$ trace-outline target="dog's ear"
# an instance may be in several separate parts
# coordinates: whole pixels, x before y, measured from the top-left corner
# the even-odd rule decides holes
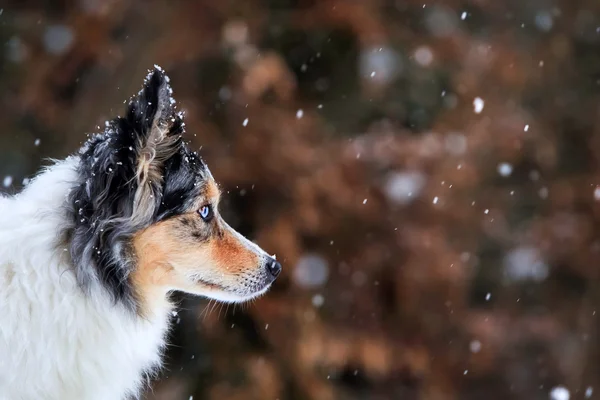
[[[156,66],[146,78],[142,89],[135,98],[129,102],[126,117],[115,120],[115,134],[121,136],[123,141],[133,140],[131,146],[135,155],[135,177],[138,188],[135,195],[134,203],[133,218],[138,221],[147,220],[155,210],[151,200],[162,185],[164,163],[177,153],[182,145],[181,137],[184,125],[181,113],[175,112],[175,101],[172,96],[172,90],[169,84],[169,79],[160,67]]]
[[[68,211],[72,216],[74,225],[70,232],[70,252],[76,268],[78,280],[82,286],[89,287],[90,282],[99,278],[113,293],[115,299],[122,299],[130,304],[134,304],[133,294],[127,284],[128,276],[133,268],[127,255],[127,241],[134,232],[144,228],[152,223],[164,201],[163,177],[165,173],[165,164],[181,158],[185,148],[181,138],[184,126],[182,114],[176,112],[168,77],[159,67],[155,67],[145,79],[142,90],[129,102],[125,115],[107,122],[104,132],[89,139],[80,151],[78,170],[80,182],[69,194]]]

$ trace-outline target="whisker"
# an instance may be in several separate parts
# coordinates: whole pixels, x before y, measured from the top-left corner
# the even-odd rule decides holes
[[[209,309],[212,301],[214,300],[210,299],[209,300],[208,305],[207,303],[201,313],[201,316],[203,316],[203,320],[204,322],[209,313]]]

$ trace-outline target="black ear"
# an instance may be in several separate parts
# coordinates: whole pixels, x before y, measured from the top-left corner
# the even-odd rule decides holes
[[[125,123],[123,127],[125,131],[134,132],[141,149],[148,144],[149,139],[155,142],[159,141],[164,137],[183,134],[183,123],[181,114],[175,112],[175,101],[172,96],[172,90],[169,84],[169,79],[161,68],[155,65],[154,69],[150,71],[146,78],[142,89],[135,98],[130,101],[126,116],[121,122]]]
[[[164,164],[184,148],[181,137],[184,125],[181,114],[176,112],[168,77],[160,68],[155,66],[145,79],[142,90],[129,102],[125,116],[116,118],[106,123],[105,132],[89,139],[80,152],[78,170],[80,183],[69,193],[68,208],[73,224],[69,232],[70,252],[80,285],[89,288],[91,282],[99,280],[115,298],[133,307],[135,300],[128,278],[133,269],[129,241],[134,233],[152,223],[159,210],[163,195]]]
[[[133,219],[137,221],[148,220],[155,210],[150,200],[162,184],[164,163],[179,151],[182,146],[183,122],[182,113],[175,113],[175,101],[172,96],[172,90],[169,84],[169,79],[161,68],[156,66],[146,77],[143,88],[129,104],[126,117],[117,119],[115,125],[115,132],[119,140],[130,141],[136,158],[135,177],[138,187],[134,201],[134,210]]]

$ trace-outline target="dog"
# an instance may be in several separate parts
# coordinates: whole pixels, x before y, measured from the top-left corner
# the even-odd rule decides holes
[[[266,293],[282,269],[280,262],[227,225],[218,212],[220,190],[205,162],[184,141],[185,124],[173,98],[169,79],[160,67],[156,66],[148,73],[140,92],[130,100],[125,115],[107,122],[104,132],[90,137],[78,152],[61,161],[55,161],[35,177],[22,192],[10,197],[0,197],[0,400],[115,400],[139,398],[142,390],[159,369],[174,305],[168,300],[171,292],[180,291],[225,302],[243,302]]]

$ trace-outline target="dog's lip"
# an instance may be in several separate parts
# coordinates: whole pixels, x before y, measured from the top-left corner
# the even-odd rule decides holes
[[[216,289],[226,291],[226,288],[218,284],[213,283],[197,277],[192,277],[193,281],[197,284],[201,284],[207,287],[212,289]]]
[[[264,282],[263,286],[252,291],[252,293],[246,294],[242,294],[231,290],[231,288],[222,285],[207,281],[201,278],[193,276],[192,279],[194,283],[202,285],[209,289],[223,292],[238,296],[251,298],[257,295],[259,295],[267,291],[271,286],[275,280],[275,279],[268,282]]]

